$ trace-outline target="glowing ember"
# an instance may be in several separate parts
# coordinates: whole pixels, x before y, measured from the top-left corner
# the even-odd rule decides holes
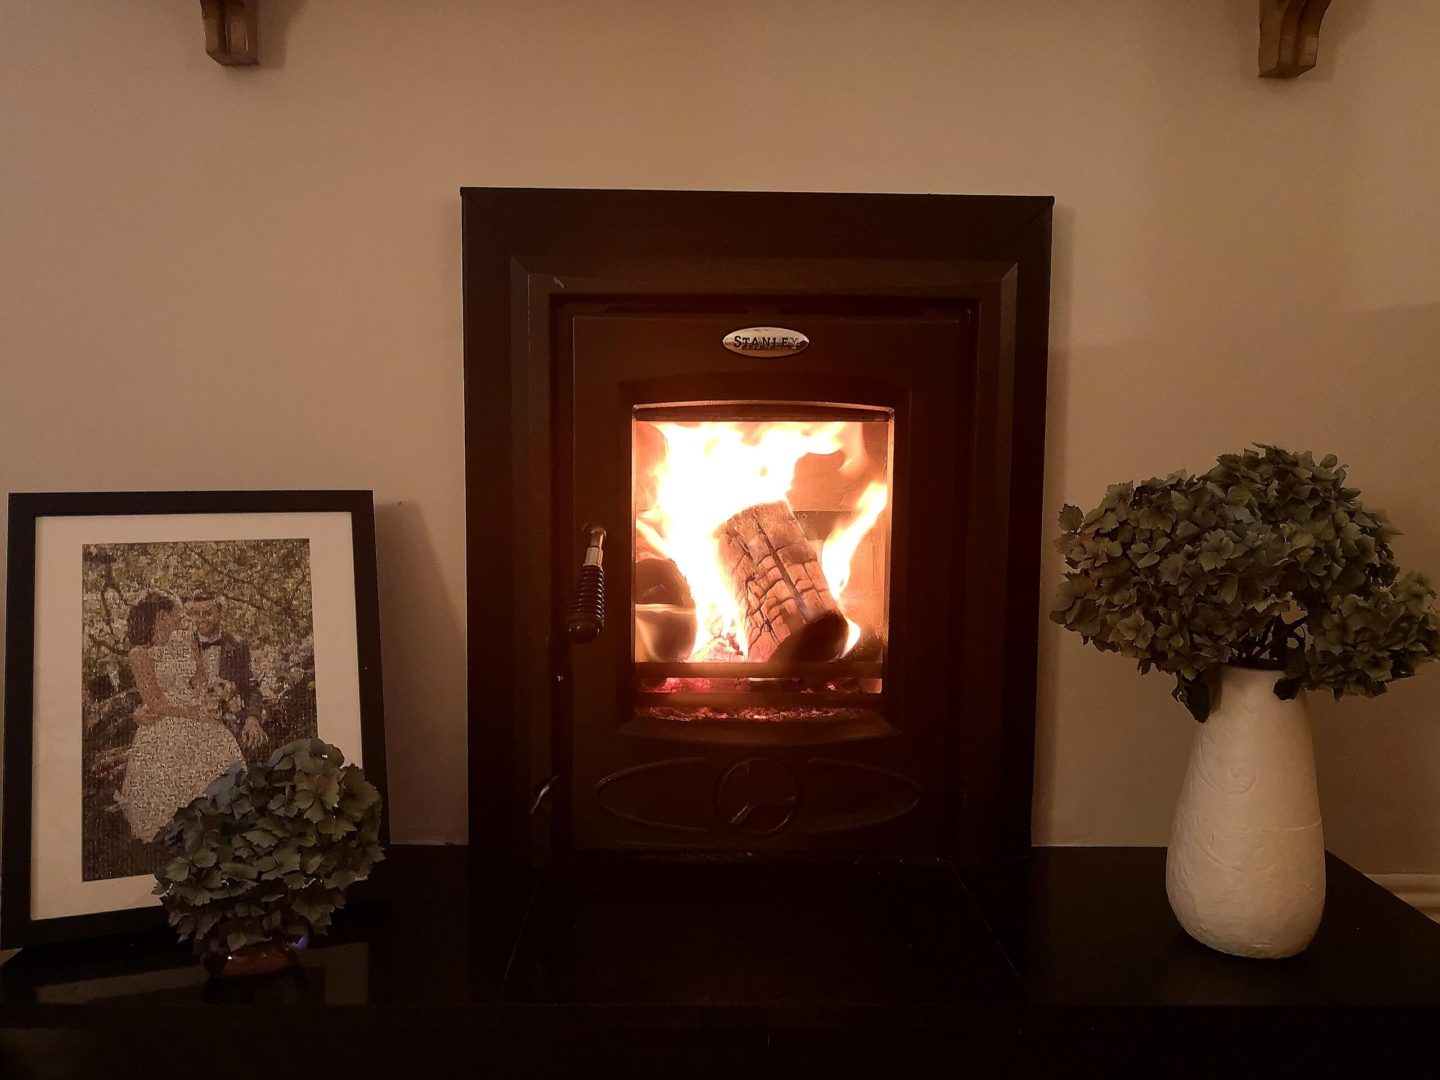
[[[722,557],[719,531],[732,516],[763,504],[782,502],[793,512],[839,511],[842,515],[822,544],[814,543],[831,595],[844,614],[856,554],[887,507],[888,487],[884,481],[864,478],[884,474],[884,466],[868,461],[860,421],[710,421],[686,423],[641,421],[637,427],[637,550],[671,560],[684,578],[694,603],[697,633],[687,658],[693,661],[745,660],[748,656],[746,613]],[[816,494],[801,483],[813,506],[796,499],[797,468],[806,478],[823,477],[824,492]],[[852,649],[863,633],[860,624],[848,614],[849,636],[843,651]],[[645,439],[650,439],[653,453],[644,453]],[[871,616],[883,618],[883,603]]]

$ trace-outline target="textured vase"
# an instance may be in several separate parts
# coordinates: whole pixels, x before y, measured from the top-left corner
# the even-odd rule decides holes
[[[1208,721],[1197,726],[1189,764],[1175,812],[1167,858],[1167,894],[1179,922],[1194,939],[1221,952],[1248,957],[1279,958],[1299,954],[1312,940],[1321,919],[1325,892],[1324,848],[1310,726],[1303,698],[1281,701],[1273,693],[1277,672],[1225,666]]]

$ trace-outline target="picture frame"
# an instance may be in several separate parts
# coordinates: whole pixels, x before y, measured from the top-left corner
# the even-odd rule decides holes
[[[292,738],[316,736],[336,745],[385,794],[385,752],[373,500],[369,490],[12,493],[9,498],[0,888],[0,948],[163,928],[166,920],[152,889],[159,845],[146,837],[236,759],[260,760]]]

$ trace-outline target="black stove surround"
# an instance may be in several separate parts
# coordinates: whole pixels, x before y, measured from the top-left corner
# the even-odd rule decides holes
[[[1029,849],[1052,198],[1044,197],[468,189],[463,190],[470,738],[470,842],[478,855],[542,866],[660,857],[954,861],[968,867]],[[669,665],[637,652],[640,589],[632,575],[639,552],[636,432],[651,419],[848,422],[884,451],[888,487],[878,639],[843,662]],[[595,525],[604,525],[605,631],[587,645],[567,641],[562,621]],[[824,517],[795,508],[792,530]],[[666,675],[755,675],[702,681]]]

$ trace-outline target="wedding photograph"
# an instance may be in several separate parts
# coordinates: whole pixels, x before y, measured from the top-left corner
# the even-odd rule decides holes
[[[83,546],[82,631],[82,877],[94,881],[152,872],[160,855],[156,840],[174,815],[237,761],[263,761],[276,747],[317,734],[310,543],[306,538],[94,544]]]

